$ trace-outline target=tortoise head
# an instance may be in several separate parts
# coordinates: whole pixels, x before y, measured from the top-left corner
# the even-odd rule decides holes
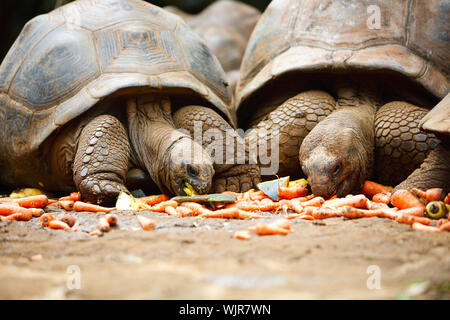
[[[313,129],[303,142],[300,149],[300,161],[303,173],[307,176],[313,194],[317,196],[321,196],[327,199],[335,194],[339,197],[344,196],[351,192],[360,188],[364,180],[365,172],[365,164],[364,154],[365,146],[361,143],[353,129],[345,128],[335,134],[327,135]]]
[[[192,140],[190,137],[187,136],[175,141],[167,151],[166,156],[166,161],[163,161],[167,167],[160,171],[167,176],[165,185],[171,194],[180,195],[186,195],[186,187],[198,194],[204,194],[208,193],[212,186],[212,181],[214,174],[213,162],[211,158],[205,151],[200,144]]]
[[[149,95],[129,99],[127,103],[127,110],[130,141],[134,151],[134,158],[140,168],[145,168],[162,192],[169,195],[186,195],[184,190],[189,184],[197,194],[205,194],[211,189],[214,172],[212,160],[200,144],[193,140],[188,133],[176,129],[172,121],[170,99],[166,97]]]

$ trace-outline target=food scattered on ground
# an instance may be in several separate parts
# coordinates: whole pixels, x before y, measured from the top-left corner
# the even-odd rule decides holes
[[[355,219],[374,217],[390,219],[402,224],[410,225],[413,230],[437,232],[450,230],[449,215],[449,195],[444,195],[442,189],[436,188],[425,190],[414,189],[410,191],[401,189],[391,194],[391,188],[366,180],[363,189],[363,194],[351,195],[341,198],[334,196],[328,199],[308,194],[307,183],[304,179],[289,182],[289,177],[282,178],[262,183],[262,190],[252,190],[242,193],[226,191],[220,194],[198,195],[175,197],[171,199],[164,194],[136,198],[125,192],[119,194],[115,207],[109,208],[83,201],[80,193],[76,192],[57,200],[48,198],[44,193],[20,198],[0,198],[0,219],[7,220],[28,221],[35,217],[40,217],[41,226],[59,230],[79,231],[75,226],[78,220],[68,212],[76,212],[83,211],[98,214],[97,230],[90,230],[88,234],[100,236],[117,224],[121,210],[129,210],[165,213],[170,216],[179,218],[190,217],[200,218],[241,219],[249,220],[276,217],[282,218],[273,223],[259,222],[248,229],[259,235],[287,235],[290,231],[290,222],[294,219],[314,221],[332,218]],[[155,220],[138,214],[137,219],[143,230],[154,230],[156,226]],[[50,212],[44,212],[56,204],[66,211],[58,217]],[[244,229],[233,234],[236,239],[250,239],[250,233]],[[275,193],[278,201],[272,199]],[[276,192],[273,192],[275,182]]]

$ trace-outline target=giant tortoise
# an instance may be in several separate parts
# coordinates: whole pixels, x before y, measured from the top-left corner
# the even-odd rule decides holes
[[[176,14],[180,15],[191,28],[200,35],[212,52],[218,59],[227,75],[230,85],[234,88],[239,78],[239,70],[249,37],[261,14],[259,10],[244,3],[233,0],[219,0],[214,2],[198,14],[189,14],[173,6],[165,7],[165,9]]]
[[[112,202],[120,191],[126,190],[127,176],[139,179],[141,172],[147,173],[163,192],[169,194],[183,194],[187,182],[199,193],[207,193],[211,188],[214,169],[211,157],[187,134],[176,130],[172,117],[174,112],[187,105],[215,110],[213,114],[220,119],[220,126],[235,127],[235,116],[230,108],[231,92],[220,64],[200,38],[178,17],[144,1],[132,0],[79,0],[56,9],[50,13],[38,16],[27,23],[0,66],[0,183],[9,186],[35,186],[51,191],[68,191],[77,188],[87,200],[100,203]],[[208,124],[213,127],[219,121]]]
[[[449,92],[450,50],[448,34],[449,1],[443,0],[417,1],[357,0],[274,0],[263,13],[250,38],[240,71],[241,75],[236,92],[236,105],[239,127],[269,130],[266,140],[279,139],[279,174],[306,175],[315,195],[329,197],[335,194],[340,196],[359,191],[365,179],[378,176],[384,184],[397,185],[420,165],[432,150],[438,150],[439,141],[433,133],[426,133],[419,128],[420,119]],[[432,162],[435,169],[439,168],[439,174],[432,170],[413,186],[423,188],[440,187],[448,190],[450,181],[450,161],[446,155],[435,152],[429,155],[441,154]]]

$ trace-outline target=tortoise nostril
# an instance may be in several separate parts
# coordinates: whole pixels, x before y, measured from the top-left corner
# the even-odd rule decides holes
[[[199,170],[195,167],[189,164],[187,166],[187,172],[190,177],[197,177],[199,174]]]

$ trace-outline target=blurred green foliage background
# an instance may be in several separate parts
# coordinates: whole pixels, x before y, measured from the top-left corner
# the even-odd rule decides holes
[[[0,61],[4,61],[2,60],[15,40],[26,22],[32,18],[40,14],[46,13],[54,9],[58,1],[68,2],[71,0],[0,0]],[[162,7],[170,5],[175,6],[189,13],[197,13],[216,0],[146,0],[146,1]],[[263,11],[271,0],[239,0],[253,6]]]

